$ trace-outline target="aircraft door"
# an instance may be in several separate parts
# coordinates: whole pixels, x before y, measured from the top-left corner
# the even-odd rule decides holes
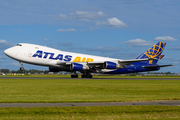
[[[28,57],[31,58],[33,54],[30,50],[28,53]]]

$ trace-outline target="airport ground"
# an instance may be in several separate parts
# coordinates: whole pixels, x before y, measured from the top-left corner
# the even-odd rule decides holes
[[[9,78],[0,78],[0,89],[1,87],[0,96],[0,102],[3,103],[90,103],[94,102],[98,103],[121,102],[150,101],[175,101],[180,100],[180,82],[179,77],[171,77],[165,78],[153,77],[147,80],[148,77],[140,77],[140,79],[136,79],[125,77],[127,79],[121,79],[122,77],[112,79],[108,76],[96,79],[59,79],[58,75],[51,79],[52,76],[47,77],[43,76],[47,79],[42,79],[42,76],[38,77],[41,79],[36,78],[39,76],[26,76],[15,79],[20,76]],[[10,107],[0,108],[0,119],[180,119],[180,106],[164,106],[160,105],[156,106],[147,106],[143,105],[137,106],[131,106],[106,106],[72,107],[20,107]]]

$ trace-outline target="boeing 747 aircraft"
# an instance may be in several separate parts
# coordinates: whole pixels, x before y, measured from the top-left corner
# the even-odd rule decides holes
[[[45,66],[49,67],[49,71],[51,72],[55,72],[64,71],[72,72],[71,78],[78,78],[78,76],[76,72],[78,71],[82,73],[82,78],[91,78],[93,77],[91,73],[113,74],[122,74],[127,73],[142,72],[159,70],[161,66],[162,67],[173,66],[171,65],[159,65],[157,64],[158,60],[163,58],[165,56],[161,54],[166,44],[167,43],[159,42],[135,59],[127,60],[118,59],[102,57],[90,55],[77,53],[67,52],[43,46],[33,44],[23,43],[18,44],[15,46],[5,50],[4,53],[9,57],[20,62],[21,65],[20,70],[24,70],[23,65],[23,63],[27,63],[36,65]]]

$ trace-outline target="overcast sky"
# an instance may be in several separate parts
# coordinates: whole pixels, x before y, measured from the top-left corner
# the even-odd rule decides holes
[[[179,43],[180,35],[180,0],[1,0],[0,3],[0,62],[1,60],[0,68],[7,68],[11,70],[19,70],[20,64],[16,61],[11,59],[4,55],[3,51],[8,48],[18,43],[30,43],[44,45],[58,49],[73,52],[104,56],[105,57],[110,57],[122,59],[134,59],[153,45],[159,41],[167,43],[163,53],[165,57],[157,63],[162,64],[173,64],[176,66],[163,68],[159,72],[173,72],[180,73],[180,41]],[[24,64],[24,69],[36,69],[47,70],[47,67],[39,67],[32,65]]]

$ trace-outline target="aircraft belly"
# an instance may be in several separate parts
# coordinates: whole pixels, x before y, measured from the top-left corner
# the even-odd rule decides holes
[[[118,69],[110,70],[104,70],[103,73],[108,74],[123,74],[128,73],[141,72],[145,72],[145,69],[140,66],[136,67],[138,66],[127,66],[127,68]]]

